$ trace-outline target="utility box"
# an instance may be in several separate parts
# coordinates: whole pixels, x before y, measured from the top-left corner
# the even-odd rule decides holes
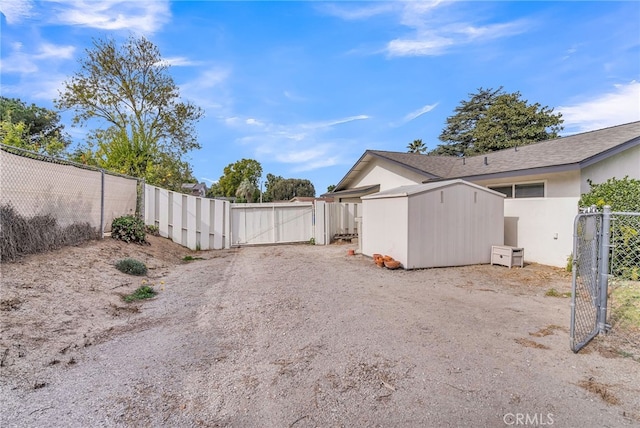
[[[524,265],[524,249],[508,246],[492,246],[491,251],[491,265],[495,265],[494,264],[506,266],[510,268],[513,266],[518,266],[522,268]]]

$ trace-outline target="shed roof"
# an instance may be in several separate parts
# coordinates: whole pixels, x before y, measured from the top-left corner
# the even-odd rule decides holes
[[[339,191],[328,192],[320,196],[324,197],[359,197],[379,191],[381,185],[377,184],[372,185],[368,185]]]
[[[438,190],[456,185],[464,185],[478,190],[487,193],[503,198],[506,196],[504,194],[473,183],[471,183],[461,179],[454,179],[456,180],[439,181],[420,184],[408,185],[402,186],[365,196],[362,197],[363,200],[374,199],[394,198],[401,197],[407,197],[436,190]]]

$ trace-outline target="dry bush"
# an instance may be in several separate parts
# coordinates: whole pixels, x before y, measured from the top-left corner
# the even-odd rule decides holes
[[[26,218],[17,213],[11,205],[0,205],[0,261],[13,261],[24,255],[49,251],[69,245],[73,245],[99,237],[98,231],[88,223],[75,223],[65,227],[60,227],[54,217],[49,214],[35,216]]]

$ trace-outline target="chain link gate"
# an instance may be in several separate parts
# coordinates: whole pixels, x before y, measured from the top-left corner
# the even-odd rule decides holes
[[[640,213],[613,213],[607,205],[602,212],[590,212],[579,214],[574,221],[574,242],[572,270],[573,274],[572,285],[570,344],[572,350],[576,353],[598,334],[611,331],[624,339],[626,343],[640,349]]]
[[[570,334],[570,345],[572,350],[576,352],[586,345],[590,340],[598,334],[598,317],[600,306],[600,288],[599,277],[601,232],[603,217],[602,213],[586,213],[577,215],[574,224],[574,247],[573,251],[571,317]]]

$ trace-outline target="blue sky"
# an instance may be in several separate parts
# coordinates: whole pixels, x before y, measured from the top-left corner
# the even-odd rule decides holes
[[[186,1],[54,1],[3,0],[1,4],[1,94],[51,109],[62,83],[78,69],[77,60],[98,36],[124,40],[131,35],[143,35],[159,47],[162,57],[171,63],[170,73],[180,88],[182,97],[204,108],[206,117],[198,123],[198,139],[203,148],[188,155],[196,177],[209,184],[221,177],[224,166],[243,158],[258,159],[266,173],[312,180],[319,195],[341,179],[366,149],[405,151],[410,142],[420,137],[430,150],[439,143],[438,136],[457,105],[480,87],[519,91],[524,99],[554,108],[565,116],[564,135],[640,120],[640,2],[549,2],[457,2],[435,1],[388,2],[248,2]],[[63,113],[63,123],[76,141],[81,141],[86,129],[71,128],[70,113]]]

